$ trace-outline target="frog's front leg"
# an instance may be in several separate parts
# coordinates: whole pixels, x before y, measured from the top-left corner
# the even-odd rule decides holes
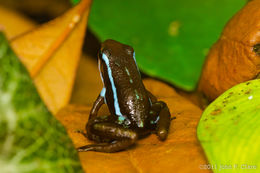
[[[116,120],[114,120],[113,116],[99,116],[95,118],[90,120],[87,125],[87,129],[88,137],[93,140],[97,142],[107,142],[105,143],[104,143],[88,145],[78,148],[78,151],[89,151],[106,152],[108,153],[120,151],[126,149],[135,143],[138,137],[137,138],[137,133],[118,124],[116,124]]]
[[[99,110],[104,103],[105,102],[105,98],[104,97],[101,93],[97,98],[92,107],[91,112],[90,110],[89,120],[94,118],[96,117]]]
[[[150,114],[150,116],[152,116],[154,120],[156,116],[157,117],[155,121],[154,121],[156,124],[156,133],[160,140],[162,140],[162,141],[166,139],[168,135],[169,127],[170,127],[171,117],[169,109],[166,103],[162,101],[157,101],[156,97],[151,93],[148,90],[148,95],[152,102]]]
[[[88,120],[89,123],[91,121],[89,120],[96,118],[99,110],[104,103],[105,103],[105,99],[103,95],[101,94],[99,94],[93,105],[91,110],[90,113]],[[81,131],[77,131],[77,132],[82,134],[83,135],[87,138],[89,138],[87,133],[84,133],[84,132],[80,130]]]

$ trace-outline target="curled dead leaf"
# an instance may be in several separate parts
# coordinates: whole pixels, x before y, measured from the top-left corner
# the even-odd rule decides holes
[[[82,0],[79,4],[61,16],[49,22],[38,27],[30,32],[21,35],[12,40],[11,44],[14,50],[29,72],[33,79],[41,97],[51,112],[55,114],[58,110],[69,102],[74,81],[76,71],[81,53],[81,50],[85,33],[86,26],[91,0]]]
[[[112,154],[92,152],[80,152],[79,154],[82,165],[86,172],[110,172],[112,173],[125,171],[126,172],[169,172],[169,170],[176,172],[210,172],[206,169],[200,169],[200,165],[205,165],[207,162],[196,136],[196,127],[201,115],[202,111],[184,98],[180,96],[170,87],[158,81],[149,79],[144,81],[146,88],[152,92],[158,99],[166,102],[170,109],[172,116],[176,116],[176,119],[172,121],[168,138],[165,142],[162,142],[157,139],[156,135],[151,135],[144,139],[138,141],[137,145],[125,151]],[[85,126],[87,122],[89,113],[91,106],[81,106],[69,105],[60,111],[56,116],[63,124],[66,128],[76,147],[77,147],[93,143],[75,131],[81,130],[85,130]],[[99,113],[101,115],[108,115],[109,113],[105,105],[103,106]],[[82,92],[79,99],[86,98]],[[86,93],[92,91],[86,89]]]
[[[260,71],[260,59],[259,55],[255,51],[255,45],[260,44],[260,0],[253,0],[248,2],[245,7],[238,12],[228,23],[224,29],[222,34],[219,40],[214,44],[209,53],[203,69],[202,75],[199,83],[198,90],[202,92],[211,100],[216,98],[226,90],[239,83],[250,80],[255,78],[259,75]]]

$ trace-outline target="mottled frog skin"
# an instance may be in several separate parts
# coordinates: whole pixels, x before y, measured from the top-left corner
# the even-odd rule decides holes
[[[87,138],[96,142],[96,144],[88,145],[78,148],[78,151],[116,152],[127,149],[127,148],[136,143],[137,139],[144,137],[152,133],[156,133],[161,141],[165,140],[167,137],[171,119],[169,110],[166,104],[162,101],[157,101],[156,97],[146,90],[141,78],[141,76],[135,60],[135,53],[132,47],[125,45],[113,40],[106,40],[102,45],[101,49],[98,55],[98,64],[102,81],[103,81],[104,86],[101,92],[95,102],[90,113],[89,120],[86,126],[86,134],[83,133]],[[103,104],[107,104],[111,115],[101,116],[97,116],[98,111]]]

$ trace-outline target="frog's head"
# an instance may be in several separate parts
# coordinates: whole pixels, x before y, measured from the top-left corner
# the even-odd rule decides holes
[[[100,50],[98,54],[99,69],[102,75],[103,74],[108,72],[108,70],[112,71],[117,71],[118,69],[127,67],[132,68],[136,68],[135,55],[133,48],[129,46],[113,40],[110,39],[103,42]]]
[[[251,1],[230,20],[223,31],[221,36],[219,40],[213,45],[207,57],[206,63],[205,63],[199,84],[198,89],[202,92],[211,100],[213,100],[225,91],[233,86],[246,81],[258,78],[260,77],[260,32],[259,28],[260,24],[260,11],[259,9],[260,1]]]
[[[110,39],[103,42],[100,50],[98,56],[99,60],[104,61],[109,61],[109,63],[113,64],[115,63],[119,65],[129,64],[129,60],[133,59],[134,55],[134,51],[133,48],[127,45],[121,43]]]

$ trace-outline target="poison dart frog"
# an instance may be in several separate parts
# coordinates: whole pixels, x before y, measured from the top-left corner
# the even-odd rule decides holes
[[[152,133],[156,133],[160,140],[164,141],[167,137],[171,119],[170,111],[165,102],[161,101],[157,101],[156,97],[146,89],[142,81],[135,57],[135,53],[132,47],[113,40],[106,40],[102,45],[98,55],[98,65],[102,81],[104,87],[94,103],[90,113],[89,119],[86,125],[87,134],[83,133],[87,138],[96,142],[96,144],[88,145],[78,148],[79,151],[116,152],[124,150],[136,143],[137,140],[146,136]],[[98,111],[103,104],[107,104],[109,110],[112,115],[102,116],[97,116]]]

